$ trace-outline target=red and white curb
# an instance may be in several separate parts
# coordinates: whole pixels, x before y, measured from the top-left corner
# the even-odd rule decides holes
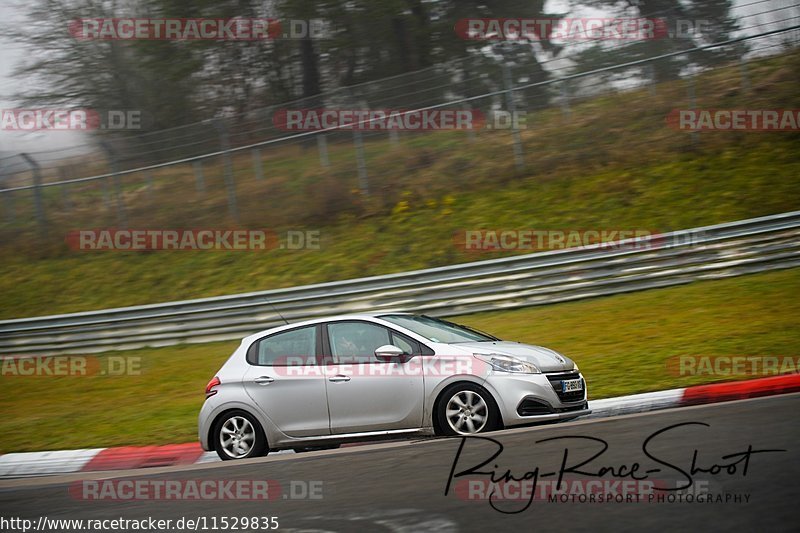
[[[788,374],[778,376],[733,382],[727,382],[702,385],[591,401],[590,406],[592,412],[587,418],[605,417],[658,410],[667,408],[706,404],[796,392],[800,392],[800,374]]]
[[[134,469],[152,467],[186,465],[219,461],[215,452],[203,452],[198,442],[174,445],[135,447],[119,447],[41,452],[11,453],[0,456],[0,478],[10,478],[61,474],[79,472]],[[606,417],[685,406],[713,403],[796,392],[800,392],[800,373],[744,381],[710,384],[590,401],[592,412],[587,418]],[[291,450],[273,453],[293,453]]]

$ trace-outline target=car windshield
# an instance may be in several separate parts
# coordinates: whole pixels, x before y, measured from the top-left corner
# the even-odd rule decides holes
[[[495,337],[455,323],[422,315],[382,315],[382,319],[405,328],[433,342],[445,343],[476,342],[494,341],[499,340]]]

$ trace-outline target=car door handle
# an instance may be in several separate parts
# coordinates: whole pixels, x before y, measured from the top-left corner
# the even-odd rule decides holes
[[[342,375],[337,375],[328,379],[330,381],[335,383],[340,382],[347,382],[351,380],[352,379],[348,376]]]
[[[271,383],[274,382],[274,378],[267,376],[261,376],[259,377],[254,379],[254,382],[260,385],[266,385]]]

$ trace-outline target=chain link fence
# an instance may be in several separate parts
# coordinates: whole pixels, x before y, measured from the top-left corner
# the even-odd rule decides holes
[[[523,175],[547,175],[562,167],[592,169],[620,160],[632,165],[660,127],[658,150],[678,154],[707,142],[695,133],[670,131],[664,119],[674,109],[717,107],[731,94],[761,107],[786,108],[799,105],[784,94],[764,94],[757,90],[778,57],[793,57],[800,33],[793,5],[756,13],[786,13],[785,17],[762,24],[758,16],[741,17],[739,38],[586,71],[577,71],[568,51],[539,63],[540,71],[510,60],[506,43],[487,45],[484,57],[469,57],[403,75],[336,90],[239,115],[158,131],[112,136],[97,136],[101,141],[82,148],[24,153],[0,157],[0,238],[8,241],[28,233],[40,239],[63,240],[63,230],[86,227],[198,226],[220,224],[275,227],[327,220],[336,216],[402,208],[403,202],[412,201],[420,190],[444,193],[477,183],[494,184]],[[438,131],[369,128],[371,119],[356,119],[338,127],[292,130],[282,121],[287,112],[312,110],[389,110],[403,115],[411,110],[466,111],[482,126]],[[676,79],[657,81],[652,71],[667,61],[684,65]],[[721,58],[713,67],[697,68],[693,58],[700,53]],[[745,44],[747,50],[732,64],[729,52]],[[496,68],[486,70],[487,58]]]

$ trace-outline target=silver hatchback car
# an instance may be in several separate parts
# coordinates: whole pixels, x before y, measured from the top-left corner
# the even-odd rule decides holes
[[[544,421],[572,419],[589,413],[585,381],[573,360],[542,347],[501,340],[480,331],[424,315],[389,313],[334,316],[274,328],[246,337],[206,387],[206,399],[199,416],[199,439],[204,450],[215,450],[223,460],[249,458],[280,449],[306,450],[332,448],[348,441],[416,435],[466,435]]]

